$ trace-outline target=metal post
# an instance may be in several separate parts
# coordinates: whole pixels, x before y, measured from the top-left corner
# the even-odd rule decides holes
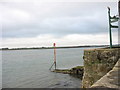
[[[108,6],[108,11],[109,23],[109,31],[110,43],[110,48],[112,48],[112,37],[111,28],[111,24],[110,21],[111,23],[110,17],[111,19],[110,12],[110,8]]]
[[[54,45],[54,59],[55,69],[56,71],[56,44],[54,43],[53,47]]]

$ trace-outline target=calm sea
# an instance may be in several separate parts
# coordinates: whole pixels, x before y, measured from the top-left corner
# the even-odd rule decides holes
[[[35,50],[10,50],[2,51],[2,87],[5,88],[80,88],[81,84],[81,80],[75,77],[65,74],[50,72],[49,69],[53,63],[53,49],[39,49]],[[86,48],[70,48],[68,49],[57,49],[57,68],[60,69],[67,68],[71,68],[75,66],[82,65],[83,65],[83,50]]]

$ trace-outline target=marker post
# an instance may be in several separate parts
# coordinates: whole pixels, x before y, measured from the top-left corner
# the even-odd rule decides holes
[[[53,44],[54,48],[54,59],[55,69],[56,71],[56,43]]]

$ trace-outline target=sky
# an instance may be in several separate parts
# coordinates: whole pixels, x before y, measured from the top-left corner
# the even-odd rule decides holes
[[[1,0],[0,3],[0,13],[1,11],[0,18],[1,35],[0,40],[1,44],[0,47],[7,47],[11,48],[22,47],[48,47],[53,45],[54,42],[58,46],[71,46],[76,45],[74,46],[83,45],[100,45],[109,44],[108,23],[108,18],[107,7],[109,6],[111,9],[111,14],[112,16],[118,14],[117,7],[117,2],[80,2],[76,1],[68,2],[70,1],[64,2],[63,1],[59,2],[53,1],[49,2],[45,1],[46,2],[40,2],[33,0],[22,1],[18,0],[19,1],[11,0]],[[113,44],[117,44],[118,42],[118,30],[116,29],[112,29],[113,40]]]

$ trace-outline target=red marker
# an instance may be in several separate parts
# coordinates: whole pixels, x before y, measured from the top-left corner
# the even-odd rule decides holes
[[[56,43],[54,43],[53,45],[55,48],[56,44]]]

